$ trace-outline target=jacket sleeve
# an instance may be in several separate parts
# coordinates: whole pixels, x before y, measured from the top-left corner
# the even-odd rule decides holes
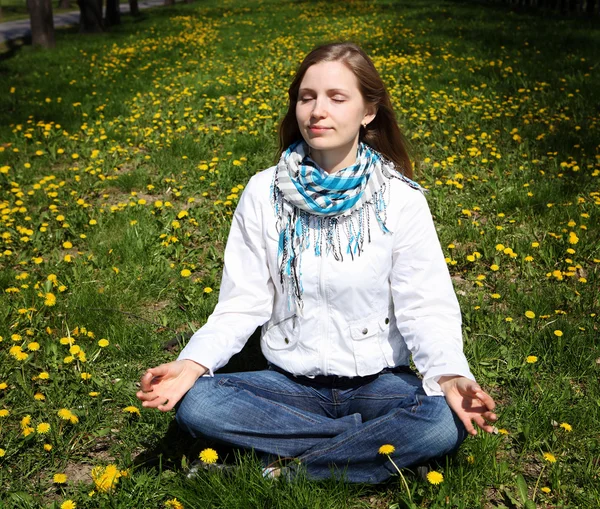
[[[217,305],[205,324],[190,339],[188,343],[178,356],[178,360],[189,359],[197,362],[208,368],[209,376],[226,364],[232,356],[241,350],[253,332],[270,318],[272,311],[274,289],[268,268],[265,242],[262,228],[260,203],[266,201],[257,199],[261,192],[268,196],[268,189],[263,189],[257,184],[256,177],[252,177],[244,190],[234,213],[224,255],[224,267]]]
[[[423,377],[423,388],[428,395],[443,395],[437,380],[444,375],[461,375],[474,380],[463,352],[461,320],[461,314],[458,302],[426,199],[422,192],[409,188],[394,234],[393,261],[391,279],[391,286],[397,326],[412,354],[414,364]]]

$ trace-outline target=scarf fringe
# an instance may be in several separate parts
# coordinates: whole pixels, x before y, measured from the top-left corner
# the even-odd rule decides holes
[[[364,251],[364,241],[371,242],[371,214],[375,217],[376,222],[384,234],[392,233],[387,227],[387,207],[390,197],[390,186],[384,180],[378,190],[374,192],[369,200],[362,202],[360,206],[348,212],[333,216],[318,215],[302,210],[286,201],[284,194],[279,188],[276,170],[271,187],[271,199],[277,219],[277,226],[279,235],[278,258],[280,270],[280,282],[288,298],[288,310],[295,306],[297,313],[302,314],[303,303],[302,298],[303,291],[301,265],[302,253],[312,245],[316,257],[333,255],[335,261],[343,261],[344,254],[349,255],[352,260]],[[414,188],[426,192],[424,188],[395,170],[389,171],[393,167],[393,163],[383,160],[382,173],[386,180],[398,178]],[[340,230],[344,230],[348,243],[343,250]]]

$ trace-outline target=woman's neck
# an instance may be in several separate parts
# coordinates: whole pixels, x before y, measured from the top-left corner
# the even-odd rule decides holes
[[[358,141],[357,139],[349,150],[345,147],[339,147],[338,149],[326,150],[319,150],[309,147],[309,155],[318,165],[321,169],[330,174],[336,173],[338,171],[354,164],[357,158]]]

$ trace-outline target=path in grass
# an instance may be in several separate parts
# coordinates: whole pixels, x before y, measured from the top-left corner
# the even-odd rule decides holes
[[[166,342],[201,327],[217,301],[223,250],[233,210],[250,175],[274,164],[277,126],[285,110],[287,88],[297,65],[312,47],[327,40],[352,39],[367,49],[387,85],[404,131],[414,145],[417,179],[431,190],[428,197],[463,312],[465,350],[477,379],[499,401],[499,434],[467,439],[456,457],[437,467],[445,480],[434,487],[407,471],[407,481],[419,507],[518,507],[526,496],[541,507],[598,506],[599,408],[598,298],[600,174],[597,30],[581,23],[514,14],[500,8],[437,0],[416,2],[220,2],[212,1],[157,10],[141,22],[126,19],[123,25],[101,36],[59,35],[55,52],[26,49],[0,63],[0,463],[1,504],[11,507],[59,506],[68,499],[83,507],[160,507],[175,497],[187,507],[387,507],[404,499],[400,484],[371,488],[326,483],[268,484],[250,457],[234,477],[206,476],[186,482],[185,466],[208,444],[233,462],[233,454],[214,444],[192,443],[170,426],[174,416],[140,408],[135,397],[137,379],[146,367],[174,359],[181,345]],[[257,369],[264,364],[255,339],[224,370]],[[113,482],[113,493],[101,492]]]

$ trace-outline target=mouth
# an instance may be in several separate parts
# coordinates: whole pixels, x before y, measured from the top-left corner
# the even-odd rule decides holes
[[[319,126],[309,126],[309,131],[317,133],[322,132],[324,132],[330,129],[332,129],[331,128]]]

